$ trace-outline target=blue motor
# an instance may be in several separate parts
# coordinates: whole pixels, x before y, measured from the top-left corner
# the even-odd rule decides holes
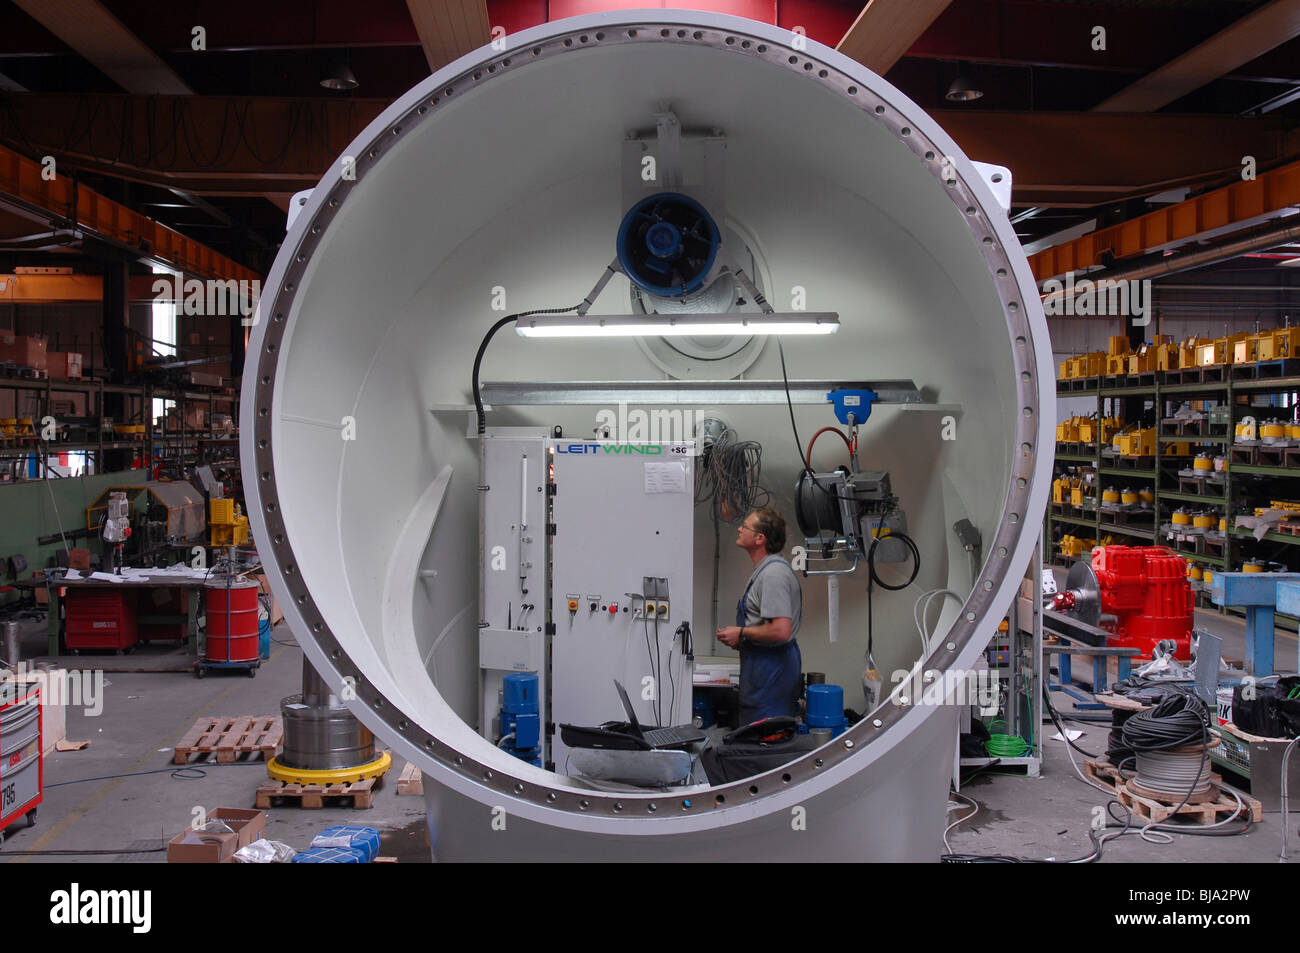
[[[809,730],[820,729],[829,729],[833,738],[844,732],[849,725],[844,714],[842,686],[830,684],[813,684],[807,686],[805,722]]]
[[[505,676],[503,688],[503,705],[499,717],[502,740],[499,747],[516,757],[540,767],[541,761],[538,677],[535,673],[512,673]]]
[[[721,242],[719,229],[705,208],[697,201],[683,194],[664,192],[649,196],[636,203],[626,214],[620,226],[616,243],[618,262],[631,281],[649,294],[665,298],[683,297],[701,289],[715,261]]]

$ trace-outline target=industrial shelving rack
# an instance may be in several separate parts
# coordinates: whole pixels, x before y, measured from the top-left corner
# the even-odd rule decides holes
[[[42,466],[46,463],[40,447],[50,454],[65,452],[86,452],[94,455],[94,472],[103,472],[105,452],[119,450],[136,450],[147,460],[175,464],[202,462],[198,459],[201,442],[221,442],[229,435],[207,429],[189,429],[184,422],[186,405],[206,404],[209,426],[215,412],[228,412],[238,425],[238,397],[233,395],[186,390],[147,383],[139,385],[110,384],[100,379],[73,380],[16,377],[0,379],[0,389],[36,394],[36,409],[14,415],[32,417],[38,436],[44,416],[51,415],[51,405],[56,395],[86,394],[87,400],[84,417],[100,422],[94,429],[97,440],[36,442],[20,440],[0,443],[0,461],[35,455]],[[114,420],[119,424],[140,421],[146,429],[141,440],[107,436],[103,424],[105,395],[123,395],[126,400],[126,420]],[[180,429],[153,426],[152,403],[154,399],[172,400],[182,408]]]
[[[1058,552],[1054,527],[1083,529],[1099,541],[1107,535],[1153,544],[1162,541],[1161,525],[1169,522],[1169,514],[1161,511],[1189,503],[1219,510],[1229,521],[1220,554],[1178,551],[1186,558],[1218,571],[1236,570],[1250,555],[1275,556],[1289,564],[1300,559],[1300,537],[1270,532],[1256,543],[1250,531],[1233,529],[1233,517],[1239,507],[1259,505],[1245,496],[1255,477],[1279,477],[1297,480],[1296,487],[1288,496],[1300,497],[1300,467],[1293,468],[1234,463],[1230,459],[1236,423],[1245,415],[1264,416],[1259,412],[1275,409],[1279,416],[1289,417],[1300,393],[1300,376],[1256,377],[1265,365],[1215,365],[1200,371],[1208,376],[1219,370],[1218,380],[1170,381],[1166,375],[1192,376],[1193,372],[1162,372],[1057,381],[1058,398],[1096,397],[1098,419],[1118,410],[1123,400],[1137,398],[1154,405],[1157,431],[1154,468],[1118,467],[1114,458],[1103,455],[1103,445],[1079,446],[1074,453],[1057,447],[1055,472],[1077,465],[1094,466],[1098,475],[1098,505],[1090,517],[1058,512],[1049,504],[1043,535],[1054,556]],[[1100,507],[1100,488],[1112,481],[1149,481],[1154,493],[1153,523],[1118,524],[1107,520]],[[1172,416],[1173,407],[1185,400],[1213,400],[1231,407],[1231,416],[1222,433],[1170,436],[1160,434],[1160,421]],[[1182,493],[1170,487],[1178,483],[1177,468],[1201,451],[1212,451],[1225,457],[1223,496]],[[1272,408],[1252,403],[1260,397],[1272,399]],[[1179,452],[1165,452],[1170,445],[1179,445]]]

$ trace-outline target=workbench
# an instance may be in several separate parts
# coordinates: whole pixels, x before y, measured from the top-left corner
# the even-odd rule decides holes
[[[22,580],[15,584],[19,588],[43,588],[48,585],[50,594],[48,620],[49,656],[61,655],[62,601],[66,589],[115,589],[128,588],[134,591],[160,589],[202,590],[206,584],[205,577],[198,576],[192,577],[169,574],[150,575],[141,573],[126,577],[120,582],[84,578],[80,579],[64,579]],[[197,593],[191,593],[185,613],[137,613],[137,623],[141,625],[175,623],[185,625],[186,639],[192,652],[198,655],[198,619],[202,612],[202,600]]]

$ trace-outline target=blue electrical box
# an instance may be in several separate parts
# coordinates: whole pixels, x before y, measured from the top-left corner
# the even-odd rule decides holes
[[[853,417],[852,425],[864,424],[871,414],[872,406],[878,398],[878,394],[868,389],[838,389],[827,394],[827,398],[833,405],[837,419],[844,425],[850,425],[849,416]]]

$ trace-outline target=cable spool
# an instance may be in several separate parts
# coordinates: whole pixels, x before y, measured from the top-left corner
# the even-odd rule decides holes
[[[1190,746],[1168,751],[1135,752],[1137,775],[1127,783],[1134,793],[1158,800],[1177,801],[1185,798],[1188,804],[1217,797],[1212,785],[1210,765],[1208,755],[1203,748]]]
[[[1203,454],[1197,456],[1193,461],[1193,469],[1196,471],[1204,471],[1208,472],[1214,470],[1213,457],[1209,455]]]
[[[1193,519],[1192,515],[1180,508],[1172,514],[1171,520],[1173,524],[1177,526],[1188,526],[1192,525]]]
[[[1196,528],[1208,529],[1213,528],[1217,520],[1216,516],[1208,514],[1198,514],[1193,517],[1193,526]]]
[[[1102,503],[1119,503],[1121,499],[1119,491],[1112,487],[1110,487],[1103,490],[1102,497]]]
[[[1139,503],[1139,496],[1136,489],[1126,488],[1121,493],[1121,500],[1124,505]]]
[[[1123,743],[1122,730],[1123,726],[1136,712],[1132,710],[1112,709],[1112,727],[1108,736],[1106,755],[1111,764],[1118,765],[1130,758],[1134,757],[1134,750]]]
[[[1138,492],[1139,501],[1144,504],[1150,504],[1154,502],[1155,497],[1153,491],[1148,489],[1140,489]]]
[[[1154,707],[1138,712],[1125,722],[1120,731],[1120,742],[1133,750],[1137,775],[1125,782],[1134,793],[1181,806],[1214,798],[1209,760],[1208,712],[1205,705],[1193,695],[1179,693],[1164,696]]]

